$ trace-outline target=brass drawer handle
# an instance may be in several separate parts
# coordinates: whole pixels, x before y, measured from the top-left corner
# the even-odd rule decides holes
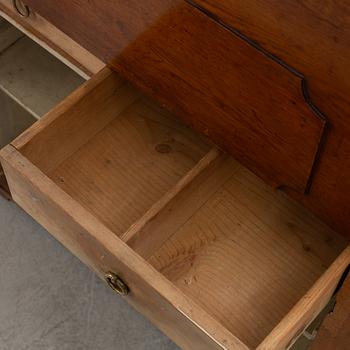
[[[21,0],[13,0],[13,5],[15,9],[19,15],[26,18],[29,17],[30,13],[30,10],[28,6],[24,4]]]
[[[124,296],[128,295],[130,290],[129,289],[128,287],[120,277],[112,272],[110,272],[105,275],[105,279],[108,284],[112,290],[113,290],[120,295]]]

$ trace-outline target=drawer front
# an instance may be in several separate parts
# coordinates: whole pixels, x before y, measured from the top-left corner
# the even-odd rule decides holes
[[[52,1],[28,0],[28,4],[100,58],[112,65],[144,90],[156,98],[222,147],[230,152],[253,171],[275,186],[289,188],[300,193],[306,193],[311,183],[313,170],[323,136],[326,122],[325,118],[312,104],[307,95],[307,88],[302,75],[275,59],[237,32],[230,31],[190,5],[183,2],[151,0],[142,3],[119,1],[112,2]]]

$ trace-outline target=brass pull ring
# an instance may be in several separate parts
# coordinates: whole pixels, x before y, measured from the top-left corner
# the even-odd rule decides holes
[[[19,15],[26,18],[29,17],[30,13],[30,10],[28,6],[24,4],[23,3],[22,1],[18,0],[13,0],[13,5],[15,9]]]
[[[119,276],[112,272],[110,272],[105,275],[105,279],[108,284],[112,290],[116,292],[118,294],[124,296],[128,295],[130,290],[129,289],[128,287]]]

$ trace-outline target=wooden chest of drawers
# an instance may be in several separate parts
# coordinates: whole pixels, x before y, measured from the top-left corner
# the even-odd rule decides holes
[[[302,206],[267,185],[239,163],[126,82],[109,68],[114,68],[231,153],[266,180],[298,197],[319,213],[327,212],[327,218],[345,228],[348,219],[336,221],[336,211],[324,209],[337,199],[321,202],[317,182],[322,176],[321,162],[335,132],[327,128],[331,119],[316,106],[306,84],[309,77],[278,58],[231,26],[229,11],[225,11],[225,24],[218,22],[221,12],[210,2],[195,4],[179,1],[45,1],[27,0],[28,4],[60,29],[33,13],[27,18],[16,17],[10,1],[0,0],[0,9],[17,23],[92,77],[82,86],[1,152],[1,159],[14,200],[84,262],[184,349],[288,349],[330,299],[350,261],[350,250],[345,240]],[[111,66],[100,70],[103,65],[91,52]],[[42,26],[48,26],[50,34],[47,38]],[[221,1],[222,5],[233,6],[230,1]]]

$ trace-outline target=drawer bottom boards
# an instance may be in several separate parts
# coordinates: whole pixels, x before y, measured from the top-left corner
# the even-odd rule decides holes
[[[224,349],[286,349],[291,345],[329,300],[350,260],[350,251],[344,240],[306,210],[280,193],[269,187],[234,160],[214,147],[170,114],[151,102],[109,70],[105,68],[55,108],[1,152],[1,158],[14,200],[55,236],[62,243],[103,278],[110,272],[117,274],[128,286],[130,292],[125,298],[182,347],[189,350]]]

